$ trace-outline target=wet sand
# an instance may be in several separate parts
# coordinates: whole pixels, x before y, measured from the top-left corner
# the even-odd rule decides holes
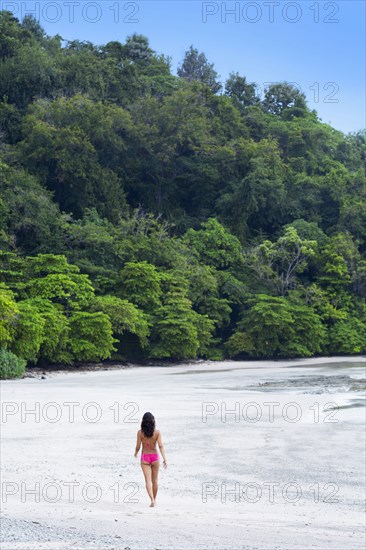
[[[365,369],[365,357],[353,358],[325,358],[290,361],[226,362],[85,372],[47,373],[46,379],[32,378],[1,382],[2,414],[1,421],[2,443],[1,455],[2,549],[162,549],[311,549],[356,550],[365,546]],[[133,458],[136,435],[142,414],[148,410],[154,413],[163,435],[169,466],[167,471],[161,469],[158,507],[150,509],[138,460]]]

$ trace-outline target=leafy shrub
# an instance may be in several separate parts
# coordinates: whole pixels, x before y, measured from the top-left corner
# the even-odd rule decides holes
[[[21,377],[25,373],[26,361],[18,357],[10,351],[4,349],[0,349],[0,379],[5,379]]]
[[[366,352],[366,325],[360,320],[354,317],[349,316],[344,320],[337,322],[329,331],[329,353],[360,354]]]

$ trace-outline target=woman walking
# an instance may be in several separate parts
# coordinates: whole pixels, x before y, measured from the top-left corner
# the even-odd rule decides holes
[[[156,504],[156,498],[158,490],[158,477],[160,461],[157,449],[157,444],[163,457],[163,462],[164,468],[167,468],[167,463],[162,438],[160,431],[155,429],[155,418],[150,412],[146,412],[142,419],[141,428],[137,433],[137,439],[135,453],[135,458],[136,458],[142,444],[141,465],[145,479],[146,489],[151,501],[150,507],[154,507]]]

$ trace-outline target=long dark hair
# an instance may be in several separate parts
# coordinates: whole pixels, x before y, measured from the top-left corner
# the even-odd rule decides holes
[[[143,416],[141,424],[141,430],[144,436],[148,438],[153,436],[155,428],[155,419],[151,412],[146,412]]]

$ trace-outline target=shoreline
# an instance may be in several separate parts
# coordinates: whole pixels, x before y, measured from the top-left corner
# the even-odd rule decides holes
[[[179,367],[197,367],[195,366],[210,367],[214,370],[218,367],[222,368],[223,363],[228,367],[236,369],[245,366],[249,368],[255,366],[262,368],[273,365],[284,366],[302,365],[306,366],[311,365],[315,365],[319,363],[364,362],[366,367],[366,355],[360,355],[344,356],[339,355],[335,356],[319,356],[303,358],[282,359],[228,360],[218,361],[199,359],[188,361],[166,361],[166,360],[136,363],[118,361],[116,362],[87,363],[70,365],[59,365],[43,367],[29,367],[21,378],[14,378],[8,380],[21,380],[29,378],[43,379],[50,375],[72,373],[103,372],[111,372],[119,370],[125,370],[151,368],[162,368],[171,369]]]

